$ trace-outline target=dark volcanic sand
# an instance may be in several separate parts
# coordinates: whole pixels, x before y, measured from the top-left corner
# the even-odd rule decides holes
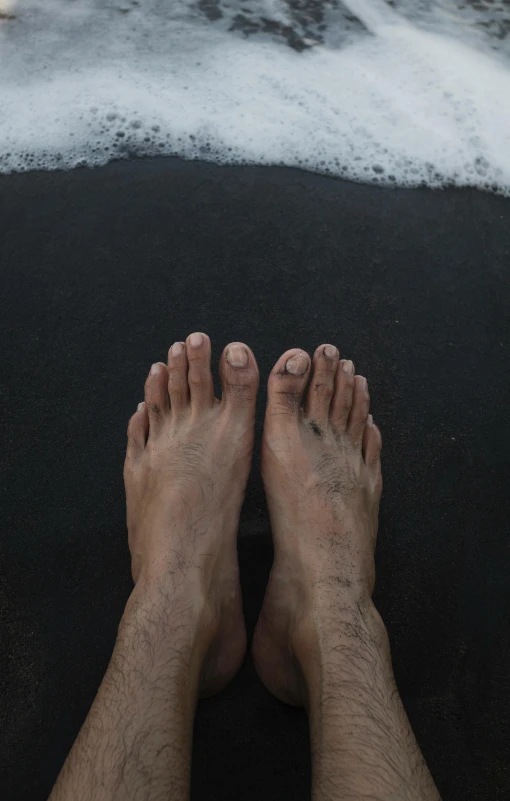
[[[115,164],[96,170],[0,177],[0,248],[3,439],[0,482],[2,500],[1,659],[1,801],[44,801],[90,706],[107,664],[130,583],[122,478],[126,424],[142,395],[145,374],[153,361],[165,358],[167,346],[197,329],[212,336],[215,361],[228,340],[244,339],[256,352],[262,374],[257,434],[260,438],[267,372],[282,350],[298,345],[311,350],[323,341],[336,343],[370,381],[374,415],[383,432],[385,484],[377,558],[377,603],[390,632],[397,680],[410,719],[445,801],[507,801],[510,796],[510,706],[509,401],[510,201],[475,191],[392,190],[347,183],[288,169],[227,168],[169,159]],[[310,780],[306,716],[267,695],[249,661],[225,693],[200,705],[196,727],[192,787],[192,801],[307,800]],[[252,633],[271,562],[271,543],[257,454],[241,523],[239,547],[247,623]]]

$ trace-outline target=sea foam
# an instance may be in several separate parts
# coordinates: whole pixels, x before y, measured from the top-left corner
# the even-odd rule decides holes
[[[363,181],[406,186],[474,186],[510,194],[510,50],[505,32],[510,30],[509,6],[402,0],[388,5],[382,0],[330,0],[259,0],[225,3],[218,0],[45,0],[0,0],[0,172],[97,166],[119,157],[171,154],[226,163],[283,164]]]

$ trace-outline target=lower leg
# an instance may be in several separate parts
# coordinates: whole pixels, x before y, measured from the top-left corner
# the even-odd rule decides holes
[[[275,558],[253,645],[254,662],[265,685],[284,702],[303,705],[308,709],[312,745],[314,801],[336,801],[340,799],[377,799],[381,801],[438,801],[437,791],[416,743],[394,681],[387,633],[371,599],[374,582],[374,555],[381,488],[380,435],[369,414],[369,399],[366,379],[355,375],[352,362],[340,361],[336,347],[323,346],[317,350],[312,364],[304,351],[289,351],[279,360],[270,377],[261,462],[275,543]],[[311,372],[310,387],[302,399]]]
[[[310,652],[302,657],[301,668],[305,677],[311,736],[313,768],[313,797],[316,801],[330,799],[377,799],[381,801],[437,801],[438,794],[415,739],[398,693],[393,674],[388,640],[384,625],[372,603],[366,600],[358,600],[352,597],[338,598],[332,606],[329,599],[318,599],[318,614],[313,640],[314,659],[310,660]]]
[[[137,586],[128,603],[120,625],[117,640],[110,664],[90,712],[51,794],[50,801],[78,801],[124,799],[143,800],[162,797],[183,801],[188,798],[189,772],[193,723],[203,651],[200,643],[205,632],[200,631],[200,625],[186,598],[178,599],[163,584],[148,587]]]

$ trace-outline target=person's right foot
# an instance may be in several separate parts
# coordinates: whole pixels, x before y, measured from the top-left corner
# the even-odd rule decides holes
[[[262,472],[267,495],[275,548],[274,563],[252,646],[253,659],[260,677],[268,689],[281,700],[293,704],[307,704],[307,694],[303,671],[307,660],[320,651],[320,617],[351,605],[361,607],[370,601],[374,583],[374,555],[382,481],[380,460],[381,436],[369,413],[369,396],[366,378],[355,376],[352,362],[339,360],[338,350],[329,344],[317,348],[312,367],[308,354],[298,349],[287,351],[277,362],[268,382],[268,401],[262,447]],[[302,408],[303,396],[311,370],[312,378]]]
[[[185,342],[177,342],[169,349],[168,364],[154,363],[145,385],[145,400],[130,420],[124,474],[126,490],[128,529],[134,582],[143,588],[142,597],[155,589],[162,608],[169,599],[174,617],[182,610],[181,632],[183,643],[187,636],[194,642],[194,660],[201,664],[200,693],[205,696],[219,692],[236,673],[245,655],[246,642],[237,554],[237,536],[240,513],[251,465],[258,380],[258,369],[253,353],[244,343],[233,342],[224,350],[219,367],[222,386],[222,401],[215,399],[211,369],[211,342],[207,335],[195,331]]]

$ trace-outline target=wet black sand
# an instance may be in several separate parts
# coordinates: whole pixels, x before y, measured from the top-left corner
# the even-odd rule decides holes
[[[3,441],[1,463],[1,796],[2,801],[41,801],[45,799],[86,714],[109,659],[123,605],[130,590],[122,479],[126,423],[141,396],[145,373],[173,341],[198,328],[212,335],[215,359],[229,339],[245,339],[257,353],[263,377],[284,348],[334,342],[370,381],[375,419],[383,430],[385,486],[378,551],[378,605],[390,632],[397,680],[412,724],[445,799],[496,801],[510,798],[510,648],[509,457],[510,201],[473,191],[388,190],[352,184],[285,169],[226,168],[168,160],[115,164],[101,170],[0,177],[0,249]],[[196,726],[192,800],[308,799],[310,775],[305,715],[272,699],[260,685],[248,660],[239,676],[224,694],[200,705]],[[252,632],[271,561],[271,546],[257,455],[242,519],[239,546],[246,616]],[[259,434],[266,388],[263,380],[258,419]]]

